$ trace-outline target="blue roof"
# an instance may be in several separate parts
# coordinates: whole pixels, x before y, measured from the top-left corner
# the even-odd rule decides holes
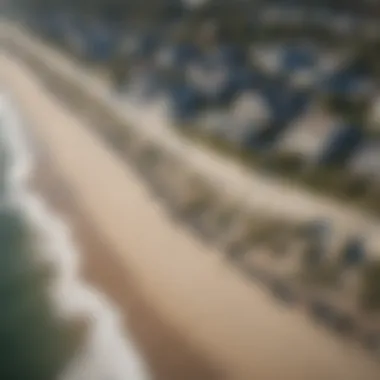
[[[294,71],[300,69],[313,67],[317,61],[317,56],[315,52],[311,47],[305,46],[300,46],[294,45],[296,46],[284,46],[282,53],[282,67],[285,72]]]
[[[365,137],[363,129],[358,126],[350,124],[343,124],[341,127],[333,131],[332,135],[329,136],[324,146],[320,155],[319,163],[323,165],[336,164],[341,165],[345,165],[360,148],[361,147]]]

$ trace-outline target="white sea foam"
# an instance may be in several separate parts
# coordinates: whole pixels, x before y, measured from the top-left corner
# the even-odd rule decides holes
[[[41,238],[38,260],[49,260],[58,269],[59,275],[55,285],[52,290],[52,300],[58,317],[70,318],[76,315],[88,315],[91,319],[90,330],[84,345],[79,351],[72,362],[68,364],[59,380],[146,380],[150,378],[147,370],[132,340],[122,331],[121,322],[121,317],[110,303],[100,294],[83,282],[78,275],[79,259],[79,254],[72,240],[69,226],[49,209],[43,199],[29,189],[27,182],[34,165],[32,152],[23,133],[20,114],[8,95],[0,94],[0,135],[5,141],[11,157],[11,163],[8,175],[6,194],[7,204],[11,203],[22,211],[27,219],[37,228]]]

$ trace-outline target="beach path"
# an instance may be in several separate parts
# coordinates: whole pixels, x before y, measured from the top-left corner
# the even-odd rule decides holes
[[[134,172],[108,150],[98,138],[48,92],[43,87],[36,77],[25,65],[5,53],[0,56],[0,82],[10,91],[37,138],[47,145],[52,155],[55,167],[59,170],[76,198],[97,229],[118,254],[122,263],[133,273],[145,296],[155,310],[190,342],[194,347],[214,364],[223,370],[227,379],[299,380],[318,380],[322,379],[343,380],[378,379],[380,375],[379,368],[365,353],[354,348],[311,324],[305,315],[278,307],[264,292],[231,268],[220,256],[189,236],[166,217],[158,207]]]

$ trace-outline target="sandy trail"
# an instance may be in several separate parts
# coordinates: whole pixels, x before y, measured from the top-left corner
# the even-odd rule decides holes
[[[248,282],[221,260],[216,253],[209,250],[174,226],[158,208],[134,173],[120,161],[71,113],[45,90],[29,69],[4,53],[0,58],[0,81],[12,93],[37,137],[47,145],[54,158],[54,164],[60,172],[85,212],[139,282],[145,295],[153,308],[207,358],[225,371],[227,379],[287,379],[318,380],[322,379],[343,380],[378,379],[380,374],[378,365],[371,361],[366,355],[313,326],[307,319],[296,312],[284,310],[272,303],[262,291]]]

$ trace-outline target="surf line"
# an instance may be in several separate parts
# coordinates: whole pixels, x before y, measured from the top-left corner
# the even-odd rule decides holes
[[[56,282],[52,288],[51,299],[58,317],[69,319],[78,315],[90,315],[91,324],[86,341],[83,346],[58,380],[80,380],[87,378],[94,380],[147,380],[152,379],[144,362],[132,340],[122,328],[121,316],[105,297],[80,279],[79,275],[80,255],[78,249],[73,242],[69,225],[51,211],[42,197],[28,189],[27,182],[33,172],[35,162],[32,152],[22,131],[23,122],[28,123],[23,118],[10,95],[0,91],[0,132],[5,148],[9,150],[5,156],[10,157],[5,172],[6,177],[5,190],[6,203],[18,209],[32,226],[36,226],[42,238],[36,259],[50,261],[59,271]]]

